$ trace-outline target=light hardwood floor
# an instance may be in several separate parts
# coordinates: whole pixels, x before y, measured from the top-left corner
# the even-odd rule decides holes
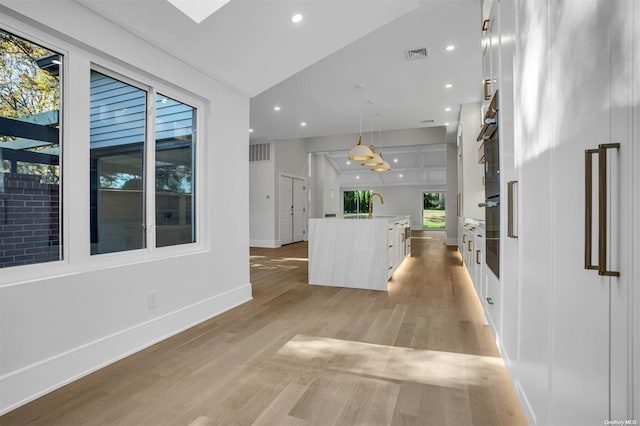
[[[276,249],[251,249],[251,275],[254,300],[79,380],[1,417],[0,425],[304,425],[523,425],[527,423],[488,327],[484,326],[480,306],[456,248],[445,247],[443,232],[413,232],[413,256],[405,261],[390,280],[388,293],[307,285],[307,243],[299,243]]]

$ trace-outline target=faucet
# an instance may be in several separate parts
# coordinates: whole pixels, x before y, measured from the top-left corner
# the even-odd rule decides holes
[[[384,202],[383,198],[381,194],[377,192],[373,192],[371,195],[369,202],[368,216],[370,219],[373,215],[373,200],[376,195],[380,198],[381,204],[384,204]]]

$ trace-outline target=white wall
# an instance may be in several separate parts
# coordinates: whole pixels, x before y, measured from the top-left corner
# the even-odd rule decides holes
[[[481,103],[472,103],[461,105],[460,122],[462,126],[463,150],[463,213],[464,217],[478,220],[484,220],[484,209],[477,206],[485,201],[484,187],[482,183],[482,179],[484,175],[483,165],[478,163],[478,150],[481,144],[475,140],[480,132],[481,116]]]
[[[303,139],[292,139],[288,140],[280,140],[274,141],[275,151],[275,170],[278,175],[282,174],[293,177],[306,179],[308,172],[306,141]]]
[[[251,295],[248,259],[249,226],[248,143],[249,99],[200,73],[99,17],[73,1],[31,2],[1,0],[3,4],[31,18],[33,22],[2,6],[0,12],[3,28],[46,44],[65,53],[66,84],[63,151],[64,261],[4,269],[0,277],[0,383],[1,392],[0,413],[5,412],[72,380],[250,299]],[[198,157],[201,165],[217,162],[218,167],[198,167],[198,244],[96,256],[89,255],[89,71],[92,61],[141,81],[147,81],[172,90],[185,90],[201,99],[204,106],[199,135]],[[146,301],[150,290],[157,291],[158,307],[150,310]],[[59,37],[53,37],[51,31],[36,21],[52,28]]]
[[[342,207],[342,201],[340,189],[339,176],[336,170],[326,157],[325,153],[311,153],[312,162],[311,181],[311,196],[310,217],[319,218],[325,217],[326,214],[337,214],[341,213]]]

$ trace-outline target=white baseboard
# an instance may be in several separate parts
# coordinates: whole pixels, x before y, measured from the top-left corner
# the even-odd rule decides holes
[[[526,393],[522,387],[521,383],[517,380],[513,381],[516,391],[516,393],[521,401],[529,423],[533,425],[538,424],[537,417],[527,397]]]
[[[254,239],[250,240],[250,247],[267,248],[276,248],[281,246],[280,241],[278,240],[252,240]]]
[[[229,291],[198,302],[72,349],[7,374],[0,377],[0,387],[2,391],[0,403],[0,415],[8,412],[84,376],[198,324],[246,302],[252,299],[252,288],[250,282]]]

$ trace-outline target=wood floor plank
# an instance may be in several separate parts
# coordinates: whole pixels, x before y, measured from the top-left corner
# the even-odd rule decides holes
[[[443,232],[417,232],[412,242],[413,255],[400,266],[389,283],[389,292],[308,285],[307,243],[298,243],[275,249],[251,249],[250,269],[253,288],[253,300],[70,384],[0,417],[1,426],[27,425],[42,426],[97,425],[184,425],[195,426],[236,425],[422,425],[525,425],[526,420],[498,352],[491,331],[483,323],[482,308],[458,253],[445,245]]]

